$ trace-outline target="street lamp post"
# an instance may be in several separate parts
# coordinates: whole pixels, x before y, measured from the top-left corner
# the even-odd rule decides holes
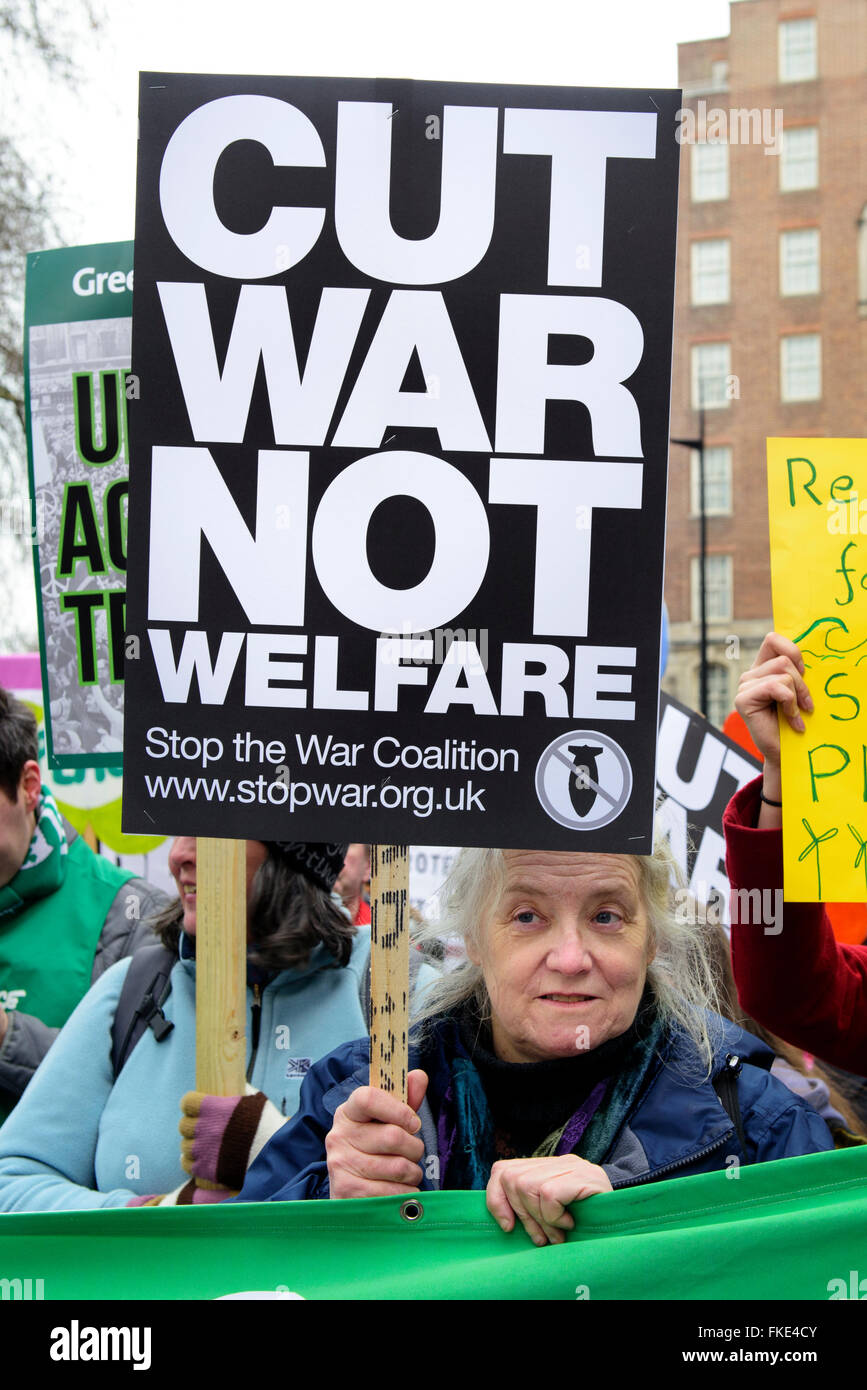
[[[700,547],[699,564],[700,610],[700,647],[699,696],[701,713],[707,718],[708,712],[707,608],[706,577],[707,537],[707,523],[705,489],[705,412],[703,404],[699,411],[699,433],[697,438],[672,438],[671,443],[681,445],[696,451],[698,455],[699,479],[699,543]]]

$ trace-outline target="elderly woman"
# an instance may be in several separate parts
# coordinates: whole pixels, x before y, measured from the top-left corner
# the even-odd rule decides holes
[[[702,933],[672,912],[669,858],[659,850],[653,857],[465,849],[459,856],[446,889],[444,933],[463,936],[468,960],[430,990],[415,1039],[407,1103],[367,1085],[367,1041],[344,1046],[313,1068],[302,1089],[300,1113],[269,1142],[249,1171],[239,1200],[357,1197],[413,1193],[420,1188],[487,1189],[487,1207],[506,1231],[519,1219],[537,1245],[560,1242],[573,1224],[569,1202],[614,1188],[832,1148],[828,1128],[815,1112],[767,1072],[774,1056],[765,1045],[706,1009],[714,994]]]
[[[93,1208],[224,1199],[241,1187],[247,1157],[297,1109],[302,1078],[313,1062],[367,1028],[370,928],[355,928],[332,889],[344,858],[345,845],[247,842],[247,1075],[251,1093],[244,1097],[186,1096],[195,1081],[195,1040],[197,857],[195,838],[175,840],[168,860],[179,894],[152,924],[165,949],[146,948],[164,960],[155,979],[153,961],[142,974],[142,952],[111,967],[84,997],[50,1050],[11,1117],[0,1130],[0,1212]],[[182,1164],[177,1115],[184,1096],[185,1172]],[[429,965],[417,971],[418,989],[436,977]],[[133,968],[141,977],[131,995],[125,985]]]

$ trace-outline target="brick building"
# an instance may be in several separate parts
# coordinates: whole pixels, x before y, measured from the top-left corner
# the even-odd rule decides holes
[[[679,45],[679,80],[684,90],[671,437],[697,439],[704,404],[706,548],[709,682],[707,715],[717,724],[731,708],[740,672],[750,665],[771,619],[765,452],[765,436],[867,436],[867,0],[817,0],[800,7],[784,0],[734,0],[730,9],[730,36]],[[665,591],[670,621],[670,652],[664,687],[685,703],[699,709],[699,457],[684,446],[671,445]]]

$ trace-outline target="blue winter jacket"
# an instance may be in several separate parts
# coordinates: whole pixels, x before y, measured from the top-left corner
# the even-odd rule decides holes
[[[169,1193],[188,1178],[180,1166],[179,1101],[195,1084],[195,960],[184,956],[182,933],[182,957],[171,970],[172,988],[162,1010],[175,1028],[160,1042],[146,1029],[116,1079],[111,1064],[112,1021],[130,960],[119,961],[90,989],[71,1016],[0,1133],[0,1212],[124,1207],[132,1196]],[[359,927],[346,968],[339,968],[323,944],[314,949],[306,967],[282,971],[260,990],[247,988],[247,1079],[287,1116],[299,1105],[301,1079],[313,1061],[365,1028],[361,997],[370,955],[370,927]],[[416,996],[436,978],[436,971],[425,963],[416,977]],[[254,1026],[253,1005],[259,1006],[258,1027]]]
[[[713,1077],[724,1071],[727,1056],[737,1057],[742,1064],[736,1082],[746,1154],[738,1141],[736,1127],[714,1089],[713,1078],[696,1081],[697,1058],[693,1042],[683,1033],[673,1033],[632,1113],[627,1117],[602,1164],[614,1188],[734,1167],[736,1163],[766,1161],[833,1149],[829,1128],[815,1110],[769,1073],[774,1054],[764,1043],[728,1021],[719,1020],[723,1031],[715,1052]],[[250,1168],[238,1201],[294,1200],[330,1197],[324,1141],[336,1109],[358,1086],[368,1084],[368,1038],[343,1045],[314,1065],[302,1085],[299,1111],[268,1143]],[[425,1148],[422,1191],[440,1187],[435,1116],[426,1098],[420,1112]],[[411,1050],[411,1066],[419,1065],[418,1053]]]

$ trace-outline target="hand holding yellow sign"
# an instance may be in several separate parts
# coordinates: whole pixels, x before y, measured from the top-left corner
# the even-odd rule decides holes
[[[768,439],[768,480],[774,627],[799,645],[815,710],[806,721],[806,733],[797,733],[781,718],[783,829],[785,898],[795,901],[863,901],[867,895],[867,439]]]

